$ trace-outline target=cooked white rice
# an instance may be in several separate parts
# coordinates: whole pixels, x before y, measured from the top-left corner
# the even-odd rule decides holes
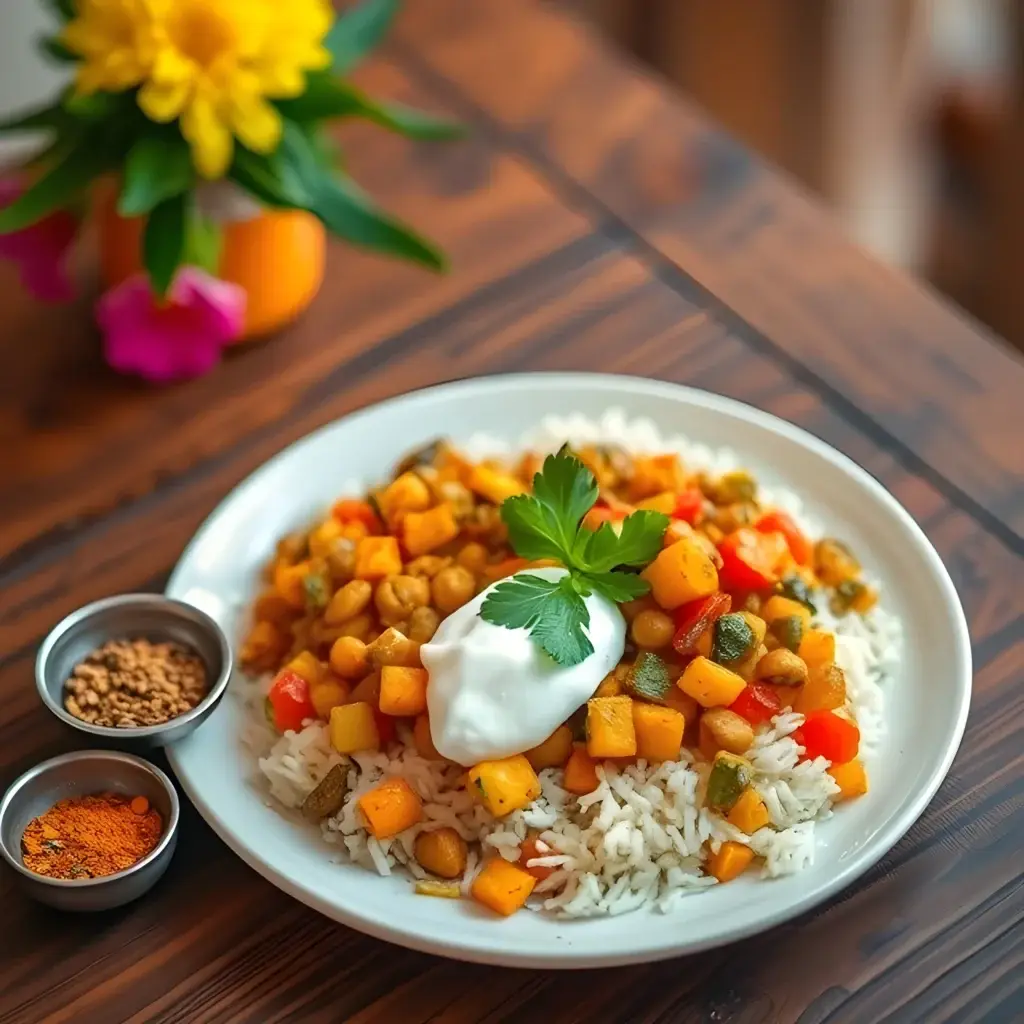
[[[538,833],[549,851],[532,863],[556,869],[536,887],[532,905],[568,918],[619,914],[647,906],[668,913],[683,897],[717,883],[702,870],[708,853],[727,839],[749,845],[763,860],[763,877],[790,875],[813,863],[815,852],[815,823],[832,815],[831,802],[838,790],[824,759],[798,762],[803,749],[790,737],[803,718],[788,710],[759,730],[749,757],[758,773],[755,785],[770,814],[771,824],[749,837],[701,804],[708,768],[684,753],[679,761],[618,767],[610,762],[597,770],[602,782],[594,792],[578,798],[559,787],[559,770],[541,772],[542,795],[532,804],[499,820],[492,817],[464,787],[464,769],[419,757],[406,729],[389,752],[370,752],[349,758],[333,752],[323,722],[274,738],[261,713],[265,684],[246,684],[252,710],[250,739],[271,796],[286,807],[297,808],[334,764],[348,765],[348,793],[341,811],[321,824],[324,840],[344,851],[347,859],[385,876],[399,868],[418,878],[426,875],[411,853],[418,833],[450,825],[471,844],[470,860],[462,885],[467,892],[480,860],[473,841],[514,862],[528,833]],[[837,659],[846,672],[849,707],[861,728],[862,754],[870,763],[884,736],[884,689],[899,664],[901,633],[899,621],[880,606],[865,616],[833,617],[826,608],[818,611],[817,622],[838,634]],[[720,472],[742,465],[734,453],[695,444],[681,437],[663,438],[651,420],[628,420],[620,410],[609,410],[598,422],[579,415],[549,418],[514,445],[480,434],[463,447],[474,457],[497,456],[523,450],[551,451],[565,443],[615,443],[635,453],[677,452],[688,467]],[[365,830],[356,805],[361,795],[387,776],[402,776],[423,800],[424,820],[390,840],[378,841]],[[761,490],[766,502],[791,512],[813,536],[823,532],[803,514],[801,498],[791,490]]]

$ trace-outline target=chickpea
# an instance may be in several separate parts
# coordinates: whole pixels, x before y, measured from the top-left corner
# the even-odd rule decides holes
[[[440,623],[440,615],[434,608],[427,606],[422,606],[413,610],[409,617],[408,634],[409,639],[422,643],[428,642],[432,638]]]
[[[406,565],[406,573],[410,576],[424,577],[431,580],[440,570],[452,564],[452,558],[433,555],[424,555],[416,558]]]
[[[472,598],[476,590],[476,584],[474,574],[463,566],[457,565],[442,570],[432,581],[431,590],[434,604],[442,613],[449,614],[463,605]]]
[[[413,609],[427,604],[430,599],[430,586],[426,579],[416,576],[396,575],[387,577],[377,585],[374,600],[382,622],[386,625],[392,625],[407,619]]]
[[[670,642],[675,631],[673,619],[661,611],[649,609],[640,612],[633,620],[631,626],[631,635],[638,647],[654,650],[664,647]]]
[[[704,712],[700,721],[700,744],[702,752],[707,754],[714,748],[715,754],[719,750],[724,750],[737,755],[745,753],[754,742],[754,734],[751,725],[739,715],[725,708],[712,708]]]
[[[626,602],[620,605],[620,610],[628,623],[632,623],[638,616],[641,613],[648,610],[654,610],[656,607],[651,597],[647,596]]]
[[[419,653],[420,643],[412,640],[396,629],[392,627],[383,632],[372,644],[368,646],[368,650],[377,666],[389,666],[421,667],[421,662]]]
[[[357,679],[366,674],[370,666],[368,653],[366,644],[360,639],[350,636],[344,636],[335,641],[330,650],[329,659],[330,668],[338,675],[346,679]]]
[[[457,564],[478,575],[484,571],[488,561],[488,553],[484,545],[477,542],[469,542],[459,552],[456,557]]]
[[[808,668],[805,662],[798,655],[786,648],[780,647],[765,654],[757,663],[756,672],[757,677],[778,685],[799,686],[808,680]]]
[[[354,637],[365,640],[373,624],[370,614],[361,614],[354,617],[336,627],[333,633],[332,641],[344,637]]]
[[[351,580],[338,590],[331,599],[324,612],[324,621],[329,625],[339,625],[361,614],[366,608],[372,594],[372,587],[370,583],[364,580]]]

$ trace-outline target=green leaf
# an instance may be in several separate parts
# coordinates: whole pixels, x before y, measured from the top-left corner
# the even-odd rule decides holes
[[[47,7],[49,7],[54,14],[64,20],[71,20],[75,15],[75,5],[74,0],[44,0]]]
[[[333,57],[333,69],[339,73],[348,72],[377,45],[386,33],[400,6],[400,0],[365,0],[339,16],[323,41]]]
[[[143,261],[154,293],[161,298],[165,296],[185,255],[187,230],[188,197],[182,193],[164,200],[153,209],[148,218],[143,238]]]
[[[204,216],[197,210],[193,209],[187,219],[185,250],[182,262],[188,265],[196,266],[215,276],[219,266],[223,235],[220,225],[211,219]]]
[[[557,519],[553,512],[534,497],[525,494],[508,498],[501,506],[501,516],[508,528],[513,545],[519,557],[530,559],[553,558],[563,563],[569,561],[570,551],[561,546]]]
[[[124,216],[136,216],[146,214],[162,201],[189,190],[194,182],[194,175],[188,146],[177,130],[145,135],[134,144],[125,163],[124,180],[118,203],[118,212]]]
[[[325,175],[321,187],[315,195],[310,208],[333,234],[353,244],[412,261],[438,271],[446,269],[446,258],[437,248],[410,229],[380,210],[366,194],[350,179],[344,176],[332,177]]]
[[[580,579],[596,591],[615,603],[622,603],[634,600],[647,594],[650,589],[649,583],[637,575],[621,572],[602,572],[600,573],[586,573],[581,575]]]
[[[118,156],[115,150],[98,144],[90,145],[90,137],[83,137],[55,165],[39,178],[13,203],[0,211],[0,234],[10,233],[34,223],[54,210],[68,206],[92,181],[116,165]]]
[[[660,552],[662,539],[670,519],[662,513],[649,510],[639,510],[631,514],[622,521],[618,532],[606,521],[595,531],[581,530],[573,548],[573,560],[580,569],[589,572],[607,572],[619,566],[645,566]]]
[[[229,175],[230,179],[266,206],[281,209],[306,209],[312,199],[292,168],[284,164],[280,150],[270,155],[257,154],[237,145]]]
[[[57,36],[42,36],[37,41],[37,46],[42,55],[53,61],[63,64],[76,62],[80,59],[78,55],[66,47]]]
[[[497,585],[484,601],[481,610],[481,617],[490,623],[512,629],[525,627],[533,638],[559,665],[570,666],[581,662],[595,650],[584,630],[590,623],[589,612],[570,575],[554,581],[527,574],[521,574]]]
[[[117,114],[125,112],[126,106],[123,95],[101,92],[91,93],[87,95],[82,95],[70,90],[65,93],[62,103],[64,109],[74,117],[92,121],[101,121],[108,120]],[[130,101],[130,106],[135,107],[134,101]]]
[[[598,487],[594,476],[584,465],[564,448],[556,454],[548,455],[533,482],[533,497],[553,513],[557,532],[554,538],[566,554],[571,552],[582,518],[598,499]]]
[[[17,131],[25,131],[41,129],[59,129],[67,123],[69,117],[59,102],[29,110],[0,121],[0,132]]]
[[[411,139],[423,141],[440,141],[458,138],[466,135],[466,127],[457,122],[435,116],[401,104],[371,103],[366,112],[358,115]]]

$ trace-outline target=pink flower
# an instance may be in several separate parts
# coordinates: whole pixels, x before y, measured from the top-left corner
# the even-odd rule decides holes
[[[28,291],[41,300],[49,302],[68,301],[74,297],[74,290],[65,265],[66,255],[78,231],[78,221],[72,213],[66,210],[57,210],[25,228],[6,234],[0,234],[0,256],[19,264],[21,282]],[[22,194],[24,187],[18,178],[0,179],[0,208],[8,206]]]
[[[223,347],[241,334],[246,300],[245,290],[240,287],[217,279],[194,267],[183,267],[177,274],[165,301],[156,301],[145,275],[133,276],[101,297],[96,308],[96,319],[104,335],[104,354],[111,367],[123,373],[134,374],[156,383],[164,383],[201,375],[219,362]]]

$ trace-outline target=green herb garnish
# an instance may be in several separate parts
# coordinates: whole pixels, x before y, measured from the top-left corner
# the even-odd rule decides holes
[[[501,583],[485,599],[480,614],[485,621],[508,628],[526,628],[536,643],[559,664],[567,667],[581,662],[595,650],[584,630],[591,621],[583,598],[596,592],[619,604],[647,594],[650,584],[634,573],[620,569],[643,567],[658,554],[669,517],[648,509],[634,512],[619,523],[619,532],[607,521],[594,531],[580,525],[584,517],[598,499],[598,486],[592,473],[564,447],[557,455],[549,455],[534,480],[532,495],[516,495],[503,502],[500,514],[509,531],[510,543],[518,556],[527,559],[554,559],[570,571],[557,581],[523,573]]]

